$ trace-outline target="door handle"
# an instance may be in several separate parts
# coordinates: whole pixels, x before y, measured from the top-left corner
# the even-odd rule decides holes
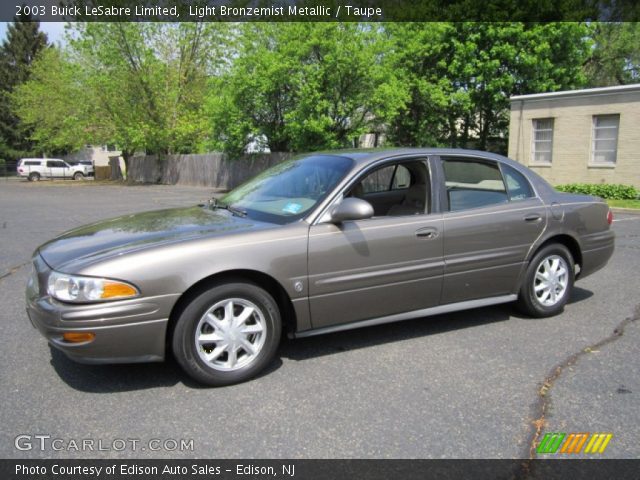
[[[542,218],[540,214],[534,213],[535,214],[530,214],[525,216],[524,219],[524,221],[529,222],[536,222],[540,220]]]
[[[420,229],[415,232],[416,237],[420,238],[433,239],[437,237],[438,235],[438,230],[432,227],[426,227],[421,229]]]

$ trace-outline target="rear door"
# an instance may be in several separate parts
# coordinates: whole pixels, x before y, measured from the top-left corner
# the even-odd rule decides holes
[[[516,293],[519,277],[523,269],[528,251],[546,227],[546,209],[524,176],[513,168],[490,159],[466,156],[442,157],[441,162],[444,185],[442,202],[444,206],[444,278],[441,304],[445,304]]]
[[[57,178],[61,178],[69,176],[69,170],[70,170],[65,162],[61,160],[48,160],[46,163],[46,169],[45,174],[50,177]]]

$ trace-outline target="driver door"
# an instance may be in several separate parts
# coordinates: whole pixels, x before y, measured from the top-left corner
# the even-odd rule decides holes
[[[429,214],[430,198],[424,198],[424,212],[395,215],[381,214],[365,220],[347,221],[340,224],[322,223],[310,227],[308,256],[310,312],[314,328],[365,320],[436,306],[440,300],[443,271],[443,257],[442,214]],[[426,160],[422,159],[418,162],[413,161],[412,169],[424,168],[428,184],[425,195],[431,196],[431,188]],[[366,185],[369,180],[368,175],[377,175],[375,171],[362,175],[358,182]],[[388,197],[394,197],[393,180],[389,186]],[[376,191],[375,196],[385,196],[383,191]],[[394,164],[388,163],[379,168]]]

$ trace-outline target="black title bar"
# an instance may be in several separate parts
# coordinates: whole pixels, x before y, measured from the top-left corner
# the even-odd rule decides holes
[[[199,0],[192,1],[180,0],[1,0],[0,5],[0,21],[7,22],[19,18],[45,22],[88,21],[95,22],[134,22],[155,21],[178,22],[201,21],[243,22],[256,21],[282,22],[291,21],[401,21],[431,22],[440,21],[472,21],[495,22],[520,21],[533,22],[572,21],[638,21],[640,17],[640,2],[632,0],[394,0]]]
[[[240,480],[274,478],[304,480],[327,479],[407,480],[418,479],[422,480],[433,479],[443,480],[464,478],[469,480],[534,479],[549,479],[588,478],[592,480],[617,480],[636,479],[640,464],[640,460],[504,460],[246,460],[221,460],[205,459],[183,460],[28,460],[0,460],[0,476],[3,480],[36,479],[82,480],[89,479],[106,480],[117,479],[140,480],[152,479],[169,480],[201,479]]]

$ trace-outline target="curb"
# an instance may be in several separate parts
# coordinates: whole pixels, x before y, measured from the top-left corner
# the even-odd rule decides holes
[[[616,213],[620,213],[631,214],[640,215],[640,209],[619,208],[615,207],[610,207],[610,209],[614,214]]]

